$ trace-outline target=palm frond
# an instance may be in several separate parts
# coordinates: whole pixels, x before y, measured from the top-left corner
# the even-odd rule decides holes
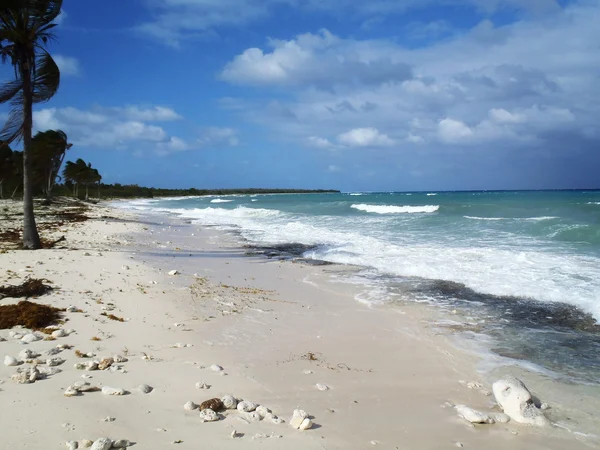
[[[0,86],[0,104],[5,103],[13,99],[23,87],[23,83],[21,79],[17,79],[15,80],[9,81]]]
[[[23,103],[18,104],[13,100],[13,107],[6,122],[0,132],[0,140],[10,144],[14,141],[18,141],[22,138],[24,130],[23,111]]]
[[[33,102],[36,103],[45,102],[51,99],[58,90],[60,83],[60,70],[55,62],[48,52],[43,51],[37,59],[35,71],[35,77],[33,81]]]

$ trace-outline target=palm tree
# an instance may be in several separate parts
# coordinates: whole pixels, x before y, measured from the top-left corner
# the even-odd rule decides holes
[[[15,79],[4,83],[0,88],[0,103],[10,102],[12,107],[7,123],[0,132],[0,139],[10,143],[22,139],[24,147],[23,156],[23,196],[24,214],[23,249],[40,249],[41,244],[35,221],[33,206],[33,186],[31,174],[32,109],[33,103],[46,102],[57,92],[60,80],[60,72],[55,62],[45,48],[47,43],[55,37],[51,31],[56,26],[53,22],[60,13],[63,0],[2,0],[0,11],[0,56],[3,63],[9,60],[14,68]]]
[[[68,143],[67,136],[62,130],[48,130],[44,132],[39,132],[32,138],[33,158],[33,163],[37,178],[35,181],[42,185],[42,190],[47,198],[51,198],[51,193],[57,178],[64,159],[67,150],[71,148],[72,144]]]
[[[7,179],[12,175],[13,171],[12,151],[8,145],[1,141],[0,142],[0,199],[3,199],[3,182]]]

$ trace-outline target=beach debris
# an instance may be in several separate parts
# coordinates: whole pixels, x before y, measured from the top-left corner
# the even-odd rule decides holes
[[[173,276],[180,274],[181,273],[177,270],[172,270],[168,272],[168,275]]]
[[[225,409],[236,409],[238,404],[238,400],[234,397],[231,395],[226,395],[221,398],[221,400],[223,405]]]
[[[104,370],[108,368],[113,364],[114,360],[113,358],[103,358],[98,365],[98,370]]]
[[[74,387],[70,386],[64,392],[64,396],[67,397],[79,396],[80,394],[80,392],[76,389]]]
[[[495,382],[492,387],[494,396],[498,404],[504,412],[513,420],[520,423],[538,426],[544,426],[550,423],[541,410],[538,409],[535,405],[530,392],[522,381],[513,376],[508,376]]]
[[[241,412],[250,412],[255,411],[258,406],[256,403],[249,401],[242,401],[237,404],[237,410]]]
[[[266,407],[261,405],[254,410],[260,415],[261,418],[265,418],[267,415],[272,413],[272,411]]]
[[[268,435],[260,433],[255,434],[252,438],[254,440],[258,439],[275,438],[281,438],[284,436],[278,435],[273,432],[269,434]]]
[[[50,367],[55,366],[57,366],[62,364],[66,361],[65,360],[61,358],[56,357],[54,358],[50,358],[46,360],[46,365]]]
[[[21,362],[12,356],[6,355],[4,359],[4,365],[7,366],[17,366],[21,364]]]
[[[56,367],[38,367],[38,370],[42,377],[45,377],[52,376],[61,372],[61,369],[60,369]]]
[[[182,348],[193,347],[193,344],[189,344],[177,343],[173,345],[173,348]]]
[[[77,441],[69,441],[65,443],[68,450],[77,450],[79,447],[79,445]]]
[[[492,424],[496,422],[493,418],[486,414],[471,408],[465,405],[457,405],[455,408],[459,416],[465,420],[471,423],[478,424]]]
[[[92,445],[91,450],[109,450],[112,446],[112,440],[108,438],[100,438],[95,441]]]
[[[56,323],[60,320],[62,310],[57,308],[24,300],[16,304],[4,305],[0,306],[0,329],[10,329],[17,326],[22,326],[31,329],[41,329]],[[9,333],[14,339],[21,339],[27,332],[17,332],[13,334]]]
[[[214,410],[210,409],[205,409],[200,412],[200,418],[202,422],[212,422],[220,420],[217,414]]]
[[[57,338],[65,337],[67,336],[67,332],[63,329],[59,329],[54,331],[53,331],[51,335],[52,337]]]
[[[212,371],[217,372],[221,372],[225,369],[223,367],[219,365],[214,364],[209,367],[209,369]]]
[[[128,362],[128,359],[125,357],[121,355],[115,355],[113,358],[114,362],[117,363],[123,363]]]
[[[254,422],[258,422],[262,420],[262,417],[255,411],[251,411],[253,412],[249,412],[243,413],[243,417],[250,423]]]
[[[210,389],[211,386],[203,382],[200,381],[196,383],[196,389],[205,390]]]
[[[199,405],[199,409],[202,410],[210,409],[216,412],[224,408],[223,402],[218,398],[213,398],[203,402]]]
[[[321,383],[317,383],[316,386],[317,389],[321,391],[325,391],[330,389],[329,388],[327,385]]]
[[[232,439],[239,438],[243,436],[243,434],[238,433],[237,430],[234,429],[230,435]]]
[[[47,356],[53,356],[62,352],[62,349],[55,347],[51,348],[43,353]]]
[[[44,284],[44,282],[49,280],[41,279],[27,278],[22,284],[15,286],[12,285],[8,286],[0,286],[0,299],[7,297],[8,298],[27,298],[40,296],[52,290],[51,286]]]
[[[102,387],[102,392],[104,395],[119,396],[125,395],[125,390],[120,388],[114,388],[106,386]]]
[[[125,265],[124,265],[120,268],[123,270],[128,270],[130,269],[129,266]]]
[[[144,394],[147,394],[152,392],[154,388],[146,384],[140,384],[138,388],[139,391]]]
[[[34,366],[30,368],[23,368],[17,369],[17,372],[11,376],[12,380],[19,384],[28,384],[33,383],[38,380],[43,379],[44,377],[37,368],[37,366]]]
[[[184,406],[184,409],[188,411],[192,411],[198,409],[199,407],[199,405],[198,405],[192,401],[188,401]]]
[[[38,341],[43,339],[44,338],[34,333],[30,333],[23,336],[20,341],[23,343],[28,344]]]
[[[73,313],[79,312],[82,311],[78,308],[72,305],[66,308],[66,312]]]
[[[104,422],[113,422],[117,419],[116,418],[109,416],[108,416],[101,420]]]
[[[29,349],[25,349],[20,351],[18,355],[20,359],[25,360],[35,358],[41,355]]]
[[[297,409],[293,411],[293,415],[289,422],[290,426],[296,429],[304,431],[312,427],[313,424],[309,416],[304,410]]]
[[[311,370],[305,369],[307,370],[303,370],[303,374],[308,375],[313,373],[313,371]]]
[[[86,363],[83,363],[85,368],[85,370],[90,371],[98,370],[99,364],[99,362],[94,360],[95,361],[90,361]]]

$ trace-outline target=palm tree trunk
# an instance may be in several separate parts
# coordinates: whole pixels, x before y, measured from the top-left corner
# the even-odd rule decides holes
[[[97,196],[99,200],[100,198],[100,183],[98,183],[97,186]],[[1,195],[1,191],[2,193],[1,188],[1,184],[0,187],[0,197]]]
[[[88,201],[89,199],[89,184],[86,184],[86,188],[85,201]]]
[[[32,97],[31,74],[30,62],[26,61],[21,66],[21,75],[23,82],[23,106],[24,124],[23,141],[24,145],[23,156],[23,197],[24,217],[23,240],[23,248],[32,250],[41,248],[41,243],[35,221],[33,199],[33,188],[30,156],[31,158],[32,122]]]
[[[3,194],[3,182],[5,180],[3,180],[1,181],[0,182],[0,199],[4,199]]]
[[[19,187],[20,187],[20,184],[17,184],[17,185],[13,191],[11,197],[11,199],[15,199],[14,198],[17,192]]]

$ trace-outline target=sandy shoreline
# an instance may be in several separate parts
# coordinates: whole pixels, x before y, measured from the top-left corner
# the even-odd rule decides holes
[[[76,332],[53,341],[40,341],[25,345],[10,337],[7,330],[0,330],[2,355],[15,356],[25,348],[41,353],[61,343],[75,346],[55,356],[65,359],[58,374],[32,384],[18,385],[9,379],[17,368],[0,365],[0,389],[3,447],[18,449],[65,448],[65,442],[104,437],[134,441],[139,449],[182,448],[213,448],[418,449],[467,448],[564,449],[595,448],[596,442],[577,440],[577,436],[556,428],[531,428],[516,423],[470,426],[446,402],[490,411],[494,398],[465,387],[459,380],[482,382],[484,390],[492,390],[475,372],[476,359],[452,346],[447,337],[423,326],[416,310],[400,313],[384,308],[372,308],[356,302],[351,287],[328,282],[328,269],[247,257],[222,233],[162,217],[139,217],[105,206],[93,208],[92,220],[63,226],[67,248],[33,252],[11,251],[0,254],[0,284],[16,284],[28,276],[50,279],[58,289],[34,301],[64,308],[74,304],[84,313],[66,313],[66,328]],[[190,400],[198,403],[228,394],[267,406],[287,422],[279,425],[265,421],[246,424],[235,410],[216,423],[201,423],[197,411],[185,411],[183,405]],[[94,352],[98,359],[119,354],[129,358],[118,371],[79,371],[73,365],[83,361],[73,351]],[[77,381],[125,389],[131,394],[113,397],[96,391],[74,397],[64,397],[65,389]],[[295,408],[302,408],[314,417],[315,426],[306,432],[293,429],[287,423]],[[140,383],[155,388],[149,395],[138,391]],[[100,314],[107,311],[127,321],[113,321]],[[214,363],[224,367],[225,376],[209,369]],[[207,390],[195,389],[198,381],[212,386]],[[318,390],[316,383],[328,385],[329,390]],[[178,276],[168,276],[169,270],[178,270]],[[241,437],[229,437],[234,428]],[[17,301],[3,299],[0,305]]]

